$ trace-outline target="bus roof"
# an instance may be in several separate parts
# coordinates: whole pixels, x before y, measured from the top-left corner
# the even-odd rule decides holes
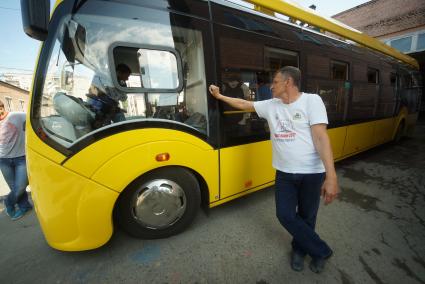
[[[258,11],[269,11],[276,12],[312,25],[340,36],[390,56],[419,69],[419,63],[413,58],[400,52],[376,39],[369,36],[361,32],[343,24],[334,19],[322,16],[310,9],[306,9],[292,2],[284,0],[244,0],[244,1],[255,5]]]

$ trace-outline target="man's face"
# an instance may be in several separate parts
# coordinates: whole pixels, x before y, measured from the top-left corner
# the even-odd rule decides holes
[[[274,78],[271,87],[272,93],[274,98],[284,98],[282,97],[286,94],[288,87],[288,78],[287,78],[280,73],[277,73]]]
[[[3,107],[5,106],[0,106],[0,116],[3,116],[6,112],[5,108]]]

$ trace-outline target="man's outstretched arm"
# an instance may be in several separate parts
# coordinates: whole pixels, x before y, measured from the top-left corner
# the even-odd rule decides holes
[[[220,93],[220,88],[214,85],[210,85],[209,88],[210,93],[217,99],[222,101],[226,103],[234,108],[241,110],[248,111],[255,111],[253,104],[253,102],[238,98],[228,97],[221,94]]]

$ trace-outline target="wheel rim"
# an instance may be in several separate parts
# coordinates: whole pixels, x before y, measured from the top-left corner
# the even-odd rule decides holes
[[[135,197],[133,201],[132,212],[135,219],[145,227],[153,229],[161,229],[169,227],[181,219],[186,210],[187,201],[186,196],[182,188],[176,183],[170,180],[164,179],[159,179],[150,181],[142,185],[139,190],[135,193]]]

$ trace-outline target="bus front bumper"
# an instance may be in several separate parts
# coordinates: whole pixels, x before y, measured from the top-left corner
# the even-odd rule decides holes
[[[36,213],[46,239],[50,246],[58,250],[71,251],[78,251],[92,249],[102,246],[111,238],[113,231],[112,215],[114,206],[119,194],[87,178],[77,174],[56,163],[40,155],[31,149],[27,148],[28,171],[32,196]]]

